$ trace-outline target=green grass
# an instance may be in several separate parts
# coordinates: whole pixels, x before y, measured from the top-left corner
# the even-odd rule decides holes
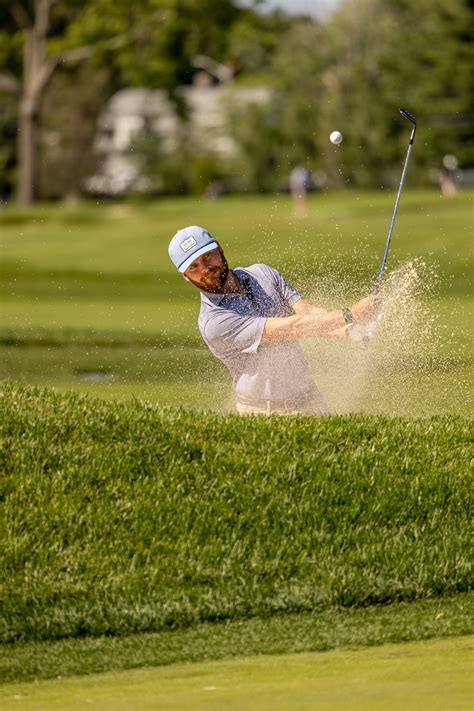
[[[228,404],[229,376],[208,352],[197,331],[198,293],[180,278],[167,257],[168,238],[183,224],[204,224],[221,240],[232,266],[264,261],[280,269],[306,297],[327,306],[348,303],[373,287],[395,197],[387,192],[323,193],[312,197],[308,219],[295,221],[288,196],[225,197],[213,202],[192,198],[168,199],[144,205],[84,205],[72,208],[42,204],[28,211],[11,208],[0,211],[2,245],[0,347],[3,377],[120,399],[134,396],[164,405],[179,403],[221,411]],[[472,247],[472,192],[463,191],[452,201],[443,200],[435,191],[409,190],[402,197],[389,259],[389,271],[409,259],[420,258],[439,275],[436,286],[420,297],[425,305],[420,322],[436,317],[433,339],[421,338],[415,327],[410,337],[411,354],[419,353],[426,367],[413,369],[402,352],[396,362],[364,368],[365,378],[353,367],[354,349],[346,345],[311,347],[310,365],[334,412],[342,413],[353,411],[398,415],[473,414],[472,391],[474,369],[472,355]],[[84,381],[84,372],[114,373],[112,383]],[[356,382],[359,386],[350,402],[343,396]],[[444,358],[443,375],[436,362]],[[334,378],[334,361],[338,363],[338,379]]]
[[[198,199],[161,200],[157,203],[137,206],[86,206],[71,210],[66,207],[41,206],[32,211],[5,210],[0,214],[5,264],[12,278],[32,271],[44,282],[43,289],[58,290],[56,279],[62,275],[69,282],[85,276],[84,282],[99,288],[103,281],[134,274],[137,282],[147,278],[160,277],[145,291],[176,293],[175,273],[167,255],[167,243],[177,227],[187,224],[205,224],[221,239],[233,264],[262,260],[289,268],[297,266],[307,275],[321,272],[320,259],[324,259],[323,269],[329,263],[335,264],[341,256],[355,270],[365,272],[368,278],[377,272],[395,196],[389,192],[325,193],[312,198],[308,220],[296,220],[292,217],[290,201],[285,197],[227,197],[211,203]],[[454,287],[449,279],[442,283],[443,291],[463,293],[469,290],[469,240],[472,223],[472,193],[463,191],[455,201],[444,201],[436,192],[413,190],[403,195],[398,215],[390,259],[393,264],[415,256],[430,257],[439,263],[443,274],[457,278]],[[15,213],[19,221],[11,220]],[[187,291],[183,282],[181,292]]]
[[[179,665],[158,669],[146,669],[81,678],[64,679],[28,684],[7,685],[0,690],[0,699],[4,710],[59,709],[63,711],[95,706],[108,710],[162,709],[168,711],[208,711],[226,709],[233,711],[253,710],[299,711],[306,708],[322,711],[391,711],[428,709],[432,711],[472,709],[472,637],[463,637],[353,651],[339,650],[334,652],[234,659],[209,663]]]
[[[183,629],[119,636],[88,637],[64,639],[51,642],[21,642],[0,645],[0,682],[25,681],[89,674],[148,666],[158,666],[181,663],[214,660],[240,656],[318,651],[345,648],[355,648],[441,637],[459,636],[473,633],[473,593],[459,593],[455,596],[408,602],[396,602],[389,605],[331,609],[289,614],[278,614],[263,618],[240,619],[198,624]]]
[[[366,353],[352,344],[311,341],[304,345],[313,374],[337,418],[246,420],[223,414],[232,408],[229,374],[208,352],[197,331],[198,295],[175,271],[166,255],[169,238],[183,224],[203,224],[221,240],[232,267],[264,261],[278,268],[309,299],[328,306],[348,303],[373,287],[395,198],[387,192],[331,193],[312,196],[308,219],[295,221],[287,196],[226,197],[213,202],[188,198],[138,205],[35,206],[31,209],[0,209],[1,251],[0,374],[2,378],[0,471],[2,574],[0,627],[2,671],[8,679],[43,677],[254,653],[320,649],[467,633],[470,627],[469,482],[473,404],[472,192],[463,191],[452,201],[443,200],[435,191],[407,190],[401,199],[387,271],[418,257],[426,266],[410,329],[394,323]],[[71,395],[71,391],[122,402],[114,403]],[[187,410],[160,409],[154,405],[186,405]],[[12,382],[49,386],[37,391]],[[447,611],[445,619],[435,621],[437,610]]]
[[[6,642],[156,631],[210,621],[434,598],[471,589],[469,510],[472,421],[456,417],[407,420],[378,417],[288,418],[260,419],[161,409],[138,402],[112,403],[5,384],[1,406],[3,526],[2,542],[3,612],[1,639]]]

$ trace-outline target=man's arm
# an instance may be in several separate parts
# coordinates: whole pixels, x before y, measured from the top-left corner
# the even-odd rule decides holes
[[[261,341],[262,343],[274,341],[283,341],[296,340],[314,336],[320,336],[342,338],[347,337],[345,331],[346,323],[341,309],[329,310],[314,306],[302,298],[293,305],[294,314],[287,317],[275,317],[267,318]],[[351,308],[356,323],[365,323],[373,317],[379,300],[377,296],[371,295],[355,303]]]
[[[295,313],[304,314],[322,314],[329,312],[321,307],[317,307],[311,304],[304,299],[301,299],[292,306]],[[347,340],[349,336],[347,329],[347,322],[344,320],[343,326],[341,326],[321,335],[325,337],[336,338],[336,339]],[[336,310],[333,312],[340,315],[340,310]]]

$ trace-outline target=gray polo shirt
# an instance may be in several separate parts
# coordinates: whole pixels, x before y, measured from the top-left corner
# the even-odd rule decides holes
[[[213,294],[201,291],[201,306],[199,318],[199,328],[204,340],[213,354],[223,362],[231,372],[236,393],[247,397],[274,400],[281,400],[295,397],[314,388],[314,382],[308,365],[298,342],[294,341],[261,343],[266,319],[270,317],[284,317],[293,314],[292,305],[302,297],[283,278],[275,269],[263,264],[256,264],[245,268],[238,268],[233,270],[240,281],[247,284],[247,294]]]

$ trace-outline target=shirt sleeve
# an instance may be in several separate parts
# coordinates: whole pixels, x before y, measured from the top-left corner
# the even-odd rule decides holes
[[[226,309],[216,309],[212,316],[207,322],[203,330],[203,336],[214,353],[219,356],[229,356],[241,354],[251,354],[256,353],[260,344],[266,321],[266,317],[254,317],[242,316]]]
[[[290,306],[291,306],[303,297],[301,294],[291,286],[277,270],[267,265],[259,265],[273,283],[283,302]]]

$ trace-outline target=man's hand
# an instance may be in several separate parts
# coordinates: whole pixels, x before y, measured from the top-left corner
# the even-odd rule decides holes
[[[367,345],[369,340],[374,336],[380,325],[382,320],[382,314],[380,314],[374,319],[364,324],[354,324],[346,327],[346,337],[356,342],[360,342]]]
[[[356,323],[365,324],[371,321],[376,315],[381,305],[381,299],[379,294],[371,294],[363,298],[351,306],[351,311],[355,319]]]

